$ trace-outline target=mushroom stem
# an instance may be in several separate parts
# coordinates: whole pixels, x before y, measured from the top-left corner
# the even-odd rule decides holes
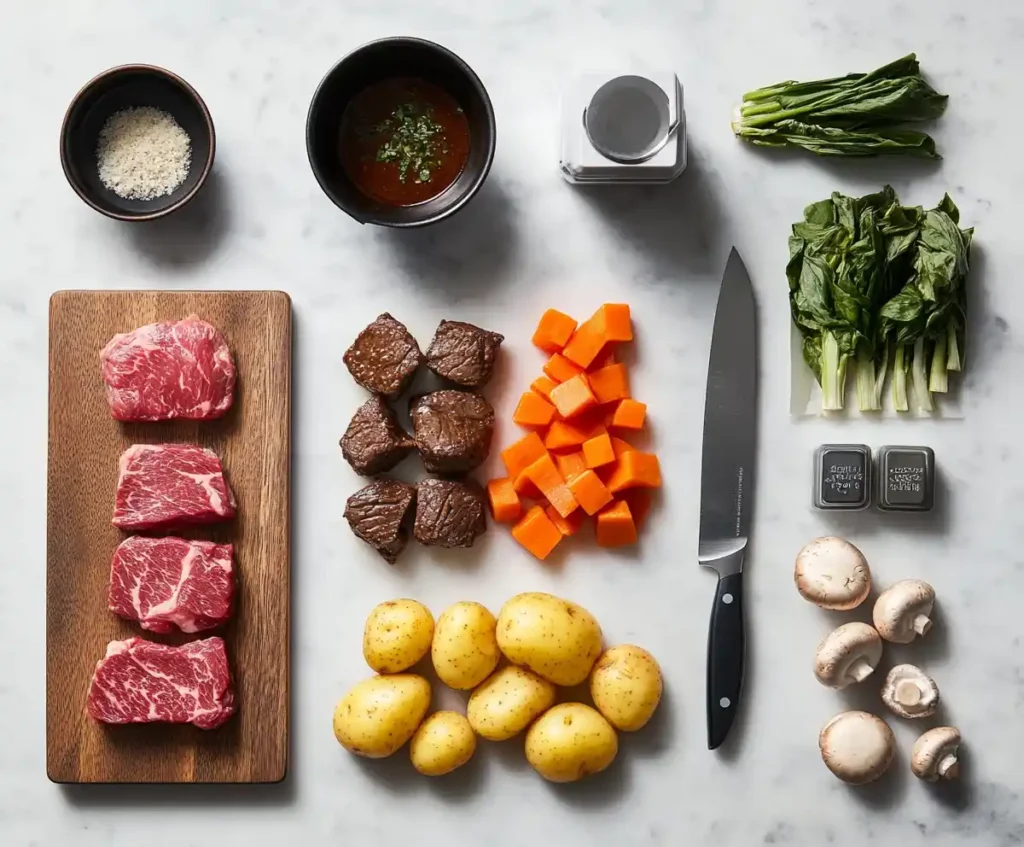
[[[913,706],[919,704],[922,698],[922,693],[920,687],[914,682],[910,680],[904,680],[899,683],[896,688],[894,694],[894,699],[898,702],[905,706]]]
[[[847,676],[855,682],[861,682],[873,673],[874,667],[867,659],[861,657],[851,663],[847,670]]]
[[[959,765],[958,758],[955,752],[949,752],[938,762],[937,771],[940,777],[946,779],[955,779],[959,773]]]
[[[918,614],[913,621],[913,629],[918,635],[923,636],[932,628],[932,622],[928,616],[924,614]]]

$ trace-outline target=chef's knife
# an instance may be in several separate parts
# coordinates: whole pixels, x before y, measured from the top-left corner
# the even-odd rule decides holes
[[[745,646],[742,591],[742,574],[753,502],[757,404],[756,309],[750,277],[735,247],[729,256],[720,291],[713,329],[706,397],[702,456],[700,526],[698,558],[700,565],[716,571],[719,577],[710,621],[706,680],[708,747],[715,750],[725,740],[737,712],[743,677]]]

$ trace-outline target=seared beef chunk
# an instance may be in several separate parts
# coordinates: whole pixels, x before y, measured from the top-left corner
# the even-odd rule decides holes
[[[480,388],[488,382],[491,376],[499,347],[504,339],[502,335],[482,329],[469,323],[453,321],[441,321],[426,354],[427,366],[442,378],[468,388]]]
[[[381,397],[372,397],[357,410],[340,442],[344,457],[356,472],[366,477],[390,470],[415,448],[415,442],[401,427],[394,413]]]
[[[485,496],[483,489],[476,482],[438,479],[425,479],[418,484],[415,520],[413,532],[416,540],[425,545],[433,545],[449,548],[469,548],[486,529]]]
[[[416,498],[416,487],[400,481],[381,478],[372,482],[358,491],[347,500],[344,516],[357,536],[375,548],[387,562],[393,565],[408,541],[408,523]]]
[[[403,324],[394,319],[389,313],[383,313],[360,333],[353,344],[344,355],[343,360],[356,382],[370,391],[394,399],[407,389],[424,358],[416,341]]]
[[[494,411],[488,401],[477,393],[454,390],[441,390],[412,398],[410,402],[410,410],[415,440],[425,468],[431,473],[456,474],[468,472],[479,466],[486,458],[490,447],[494,423]]]

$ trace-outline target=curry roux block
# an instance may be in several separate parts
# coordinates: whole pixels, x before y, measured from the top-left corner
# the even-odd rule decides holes
[[[441,390],[414,397],[410,402],[410,411],[416,444],[427,472],[443,474],[458,474],[470,472],[484,462],[489,452],[494,428],[494,410],[485,398],[474,392],[454,390]]]
[[[406,390],[423,360],[423,356],[415,339],[401,322],[397,321],[388,313],[383,313],[362,331],[344,355],[343,360],[355,381],[369,391],[394,399]]]
[[[486,497],[484,491],[476,482],[439,479],[424,479],[417,485],[416,508],[413,532],[414,536],[421,544],[449,548],[467,548],[472,546],[477,538],[486,530]]]
[[[470,323],[442,320],[426,352],[427,367],[442,378],[466,388],[480,388],[490,380],[499,348],[504,339],[503,335],[480,328]]]
[[[381,479],[372,482],[348,498],[344,514],[354,534],[373,547],[390,564],[394,564],[408,541],[410,519],[416,499],[416,487],[397,480]]]
[[[357,410],[340,442],[344,458],[359,475],[372,476],[390,470],[415,449],[415,442],[401,427],[394,413],[380,396],[368,400]]]

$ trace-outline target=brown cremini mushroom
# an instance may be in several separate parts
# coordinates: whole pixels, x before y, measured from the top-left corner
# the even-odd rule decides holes
[[[933,728],[921,735],[913,745],[911,756],[911,769],[916,776],[928,782],[956,779],[959,775],[959,759],[958,755],[961,738],[959,730],[954,727],[945,726]]]
[[[935,592],[931,585],[921,580],[902,580],[889,587],[878,597],[873,610],[873,624],[884,640],[896,643],[910,643],[915,637],[927,634],[933,624],[930,618],[935,600]]]
[[[892,668],[887,675],[881,691],[882,699],[891,711],[903,718],[913,719],[931,716],[938,707],[940,699],[939,689],[933,679],[916,666],[909,664],[901,664]]]
[[[794,577],[797,589],[805,599],[823,608],[834,610],[847,610],[855,608],[867,598],[871,588],[870,568],[864,556],[859,549],[849,542],[841,538],[828,536],[814,539],[802,548],[796,559]]]
[[[869,625],[859,622],[851,622],[836,628],[819,643],[815,654],[814,673],[819,682],[832,688],[841,689],[862,681],[873,672],[881,659],[883,646],[878,633]]]
[[[882,719],[864,711],[848,711],[835,716],[822,729],[819,736],[819,747],[824,763],[837,778],[852,785],[862,785],[878,779],[890,767],[895,751],[895,738],[890,728]]]

